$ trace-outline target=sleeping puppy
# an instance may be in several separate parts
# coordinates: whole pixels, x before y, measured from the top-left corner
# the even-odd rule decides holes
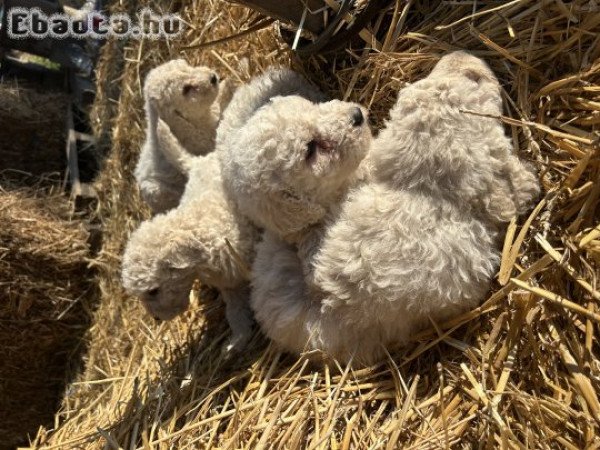
[[[501,114],[502,105],[498,80],[484,62],[464,52],[456,52],[442,58],[430,76],[401,90],[387,126],[373,143],[370,158],[373,169],[372,179],[350,193],[339,212],[326,221],[318,238],[293,246],[274,230],[269,230],[259,245],[252,271],[252,307],[263,332],[286,350],[297,353],[307,350],[321,350],[325,357],[366,365],[382,357],[386,348],[406,343],[412,334],[432,321],[441,322],[477,305],[485,296],[499,263],[499,237],[505,223],[528,209],[539,192],[537,177],[516,156],[499,120],[467,112],[496,116]]]

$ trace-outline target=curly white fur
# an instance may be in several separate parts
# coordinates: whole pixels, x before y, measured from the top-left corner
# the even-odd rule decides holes
[[[226,303],[227,318],[232,329],[232,339],[228,348],[242,349],[251,333],[251,313],[249,309],[249,271],[254,255],[254,247],[259,237],[259,231],[239,210],[223,188],[221,173],[222,169],[217,154],[224,151],[224,146],[233,139],[233,135],[248,134],[251,145],[259,147],[273,137],[263,132],[260,123],[254,122],[252,127],[247,125],[260,108],[276,95],[297,94],[319,99],[321,94],[298,75],[288,70],[272,70],[236,91],[224,115],[218,131],[219,151],[191,159],[190,177],[179,206],[142,224],[131,236],[123,257],[122,282],[127,291],[140,297],[147,310],[156,318],[169,320],[186,310],[189,304],[189,293],[194,279],[199,278],[201,282],[219,289]],[[174,139],[170,133],[164,133],[165,138]]]
[[[309,228],[322,220],[331,206],[339,202],[356,177],[357,168],[365,156],[370,143],[371,134],[366,121],[366,111],[356,104],[339,101],[319,102],[324,99],[319,92],[311,96],[289,96],[272,98],[244,123],[237,133],[230,133],[221,127],[217,139],[217,151],[221,157],[225,187],[242,212],[258,226],[271,230],[290,242],[298,240]],[[254,107],[253,102],[248,102],[247,107]]]
[[[230,345],[243,345],[250,335],[252,322],[248,308],[248,273],[244,269],[253,260],[255,243],[258,238],[258,231],[230,205],[223,191],[218,158],[215,153],[194,160],[189,180],[179,206],[144,223],[131,235],[123,257],[122,270],[122,282],[127,291],[139,297],[150,314],[157,319],[170,320],[187,309],[189,305],[189,292],[196,277],[204,283],[219,289],[226,304],[227,317],[232,325],[233,335]]]
[[[466,111],[496,116],[501,113],[500,84],[484,62],[464,52],[456,52],[442,58],[428,77],[401,90],[386,127],[374,142],[370,158],[374,168],[374,179],[352,191],[336,216],[312,239],[295,247],[268,231],[258,246],[253,270],[251,306],[263,331],[283,348],[296,353],[316,349],[342,361],[371,362],[384,355],[384,348],[406,343],[412,334],[430,321],[439,322],[477,305],[485,295],[499,262],[498,237],[503,224],[527,209],[539,191],[537,177],[513,154],[511,143],[497,119],[470,114]]]
[[[155,214],[169,210],[178,205],[191,169],[191,160],[193,156],[206,154],[214,150],[216,131],[222,109],[231,97],[232,83],[222,83],[220,87],[217,73],[206,67],[192,67],[182,59],[170,61],[151,70],[148,74],[144,85],[145,107],[147,119],[146,139],[141,151],[135,174],[142,196]]]

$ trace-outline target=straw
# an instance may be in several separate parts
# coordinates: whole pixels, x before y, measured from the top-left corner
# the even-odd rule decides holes
[[[600,169],[598,145],[600,90],[600,15],[591,11],[596,3],[584,1],[434,1],[390,3],[362,34],[382,44],[382,51],[364,50],[364,40],[358,36],[341,55],[296,60],[279,38],[277,24],[233,39],[227,39],[261,21],[254,12],[217,0],[193,1],[181,8],[182,16],[193,26],[179,42],[129,42],[120,49],[115,43],[105,47],[98,74],[100,95],[95,109],[105,112],[96,130],[110,130],[111,152],[98,186],[106,240],[97,264],[103,297],[90,331],[86,367],[63,401],[55,426],[41,429],[32,447],[40,449],[287,448],[350,449],[391,448],[596,448],[600,443],[598,392],[600,388],[598,277],[600,257],[599,221]],[[361,102],[370,108],[370,120],[375,129],[381,128],[400,88],[427,75],[441,55],[453,49],[466,49],[487,60],[503,85],[505,125],[517,152],[537,169],[544,191],[534,211],[511,224],[504,246],[499,283],[495,283],[482,307],[418,334],[408,347],[390,350],[390,357],[367,369],[307,365],[305,359],[282,355],[258,334],[245,352],[233,361],[224,362],[219,353],[228,333],[221,304],[203,297],[185,316],[157,327],[136,300],[125,295],[119,284],[119,261],[128,233],[146,216],[131,175],[143,137],[141,87],[144,74],[157,63],[182,55],[180,49],[192,42],[217,44],[183,53],[191,62],[211,65],[222,74],[246,80],[272,64],[292,65],[333,96]],[[147,6],[168,12],[175,4],[123,1],[112,9]]]

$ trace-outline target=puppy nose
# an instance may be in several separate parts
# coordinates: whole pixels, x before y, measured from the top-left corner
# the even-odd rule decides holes
[[[361,126],[364,122],[364,116],[360,108],[356,107],[352,110],[351,117],[352,121],[352,125],[356,127]]]
[[[212,74],[210,78],[210,83],[214,86],[216,86],[218,82],[218,78],[216,74]]]

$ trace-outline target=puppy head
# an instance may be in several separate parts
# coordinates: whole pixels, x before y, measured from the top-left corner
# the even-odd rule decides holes
[[[408,85],[399,91],[396,103],[390,112],[390,119],[387,125],[381,132],[371,154],[377,177],[381,180],[389,180],[399,185],[418,182],[429,184],[447,181],[446,174],[464,169],[466,163],[487,158],[489,152],[497,149],[497,134],[503,135],[502,125],[495,120],[485,116],[499,116],[503,110],[499,81],[485,62],[462,50],[442,56],[428,77]]]
[[[180,251],[181,239],[165,219],[166,215],[159,215],[149,221],[143,223],[131,236],[123,256],[122,267],[122,284],[127,292],[138,297],[150,315],[159,320],[169,320],[186,311],[189,305],[189,294],[193,281],[193,270]]]
[[[502,104],[500,92],[500,84],[497,78],[486,62],[464,51],[456,51],[442,57],[426,79],[438,84],[442,91],[448,92],[447,102],[452,105],[457,98],[462,108],[499,116],[502,111]]]
[[[196,112],[209,111],[218,94],[219,88],[219,79],[217,74],[209,68],[201,66],[197,67],[190,66],[187,62],[181,59],[170,61],[151,70],[147,75],[144,88],[144,94],[148,102],[159,112]]]
[[[443,56],[438,62],[432,71],[428,78],[467,78],[476,83],[488,82],[498,86],[498,82],[493,72],[490,68],[482,59],[478,58],[467,52],[463,51],[456,51]]]
[[[269,229],[283,236],[293,234],[322,219],[330,205],[338,200],[352,180],[357,168],[366,155],[369,147],[371,135],[367,120],[367,112],[356,104],[339,101],[315,103],[298,96],[274,97],[270,102],[258,110],[237,134],[232,144],[227,147],[230,170],[224,170],[226,182],[233,184],[234,195],[244,213],[259,226]]]
[[[491,222],[504,222],[526,209],[538,192],[537,180],[532,171],[522,164],[514,153],[512,141],[506,136],[503,125],[496,117],[502,113],[502,101],[499,82],[485,62],[465,52],[455,52],[441,58],[429,76],[408,86],[400,91],[387,126],[379,135],[371,156],[377,178],[399,188],[415,187],[432,192],[436,196],[450,197],[457,204],[471,207]]]

